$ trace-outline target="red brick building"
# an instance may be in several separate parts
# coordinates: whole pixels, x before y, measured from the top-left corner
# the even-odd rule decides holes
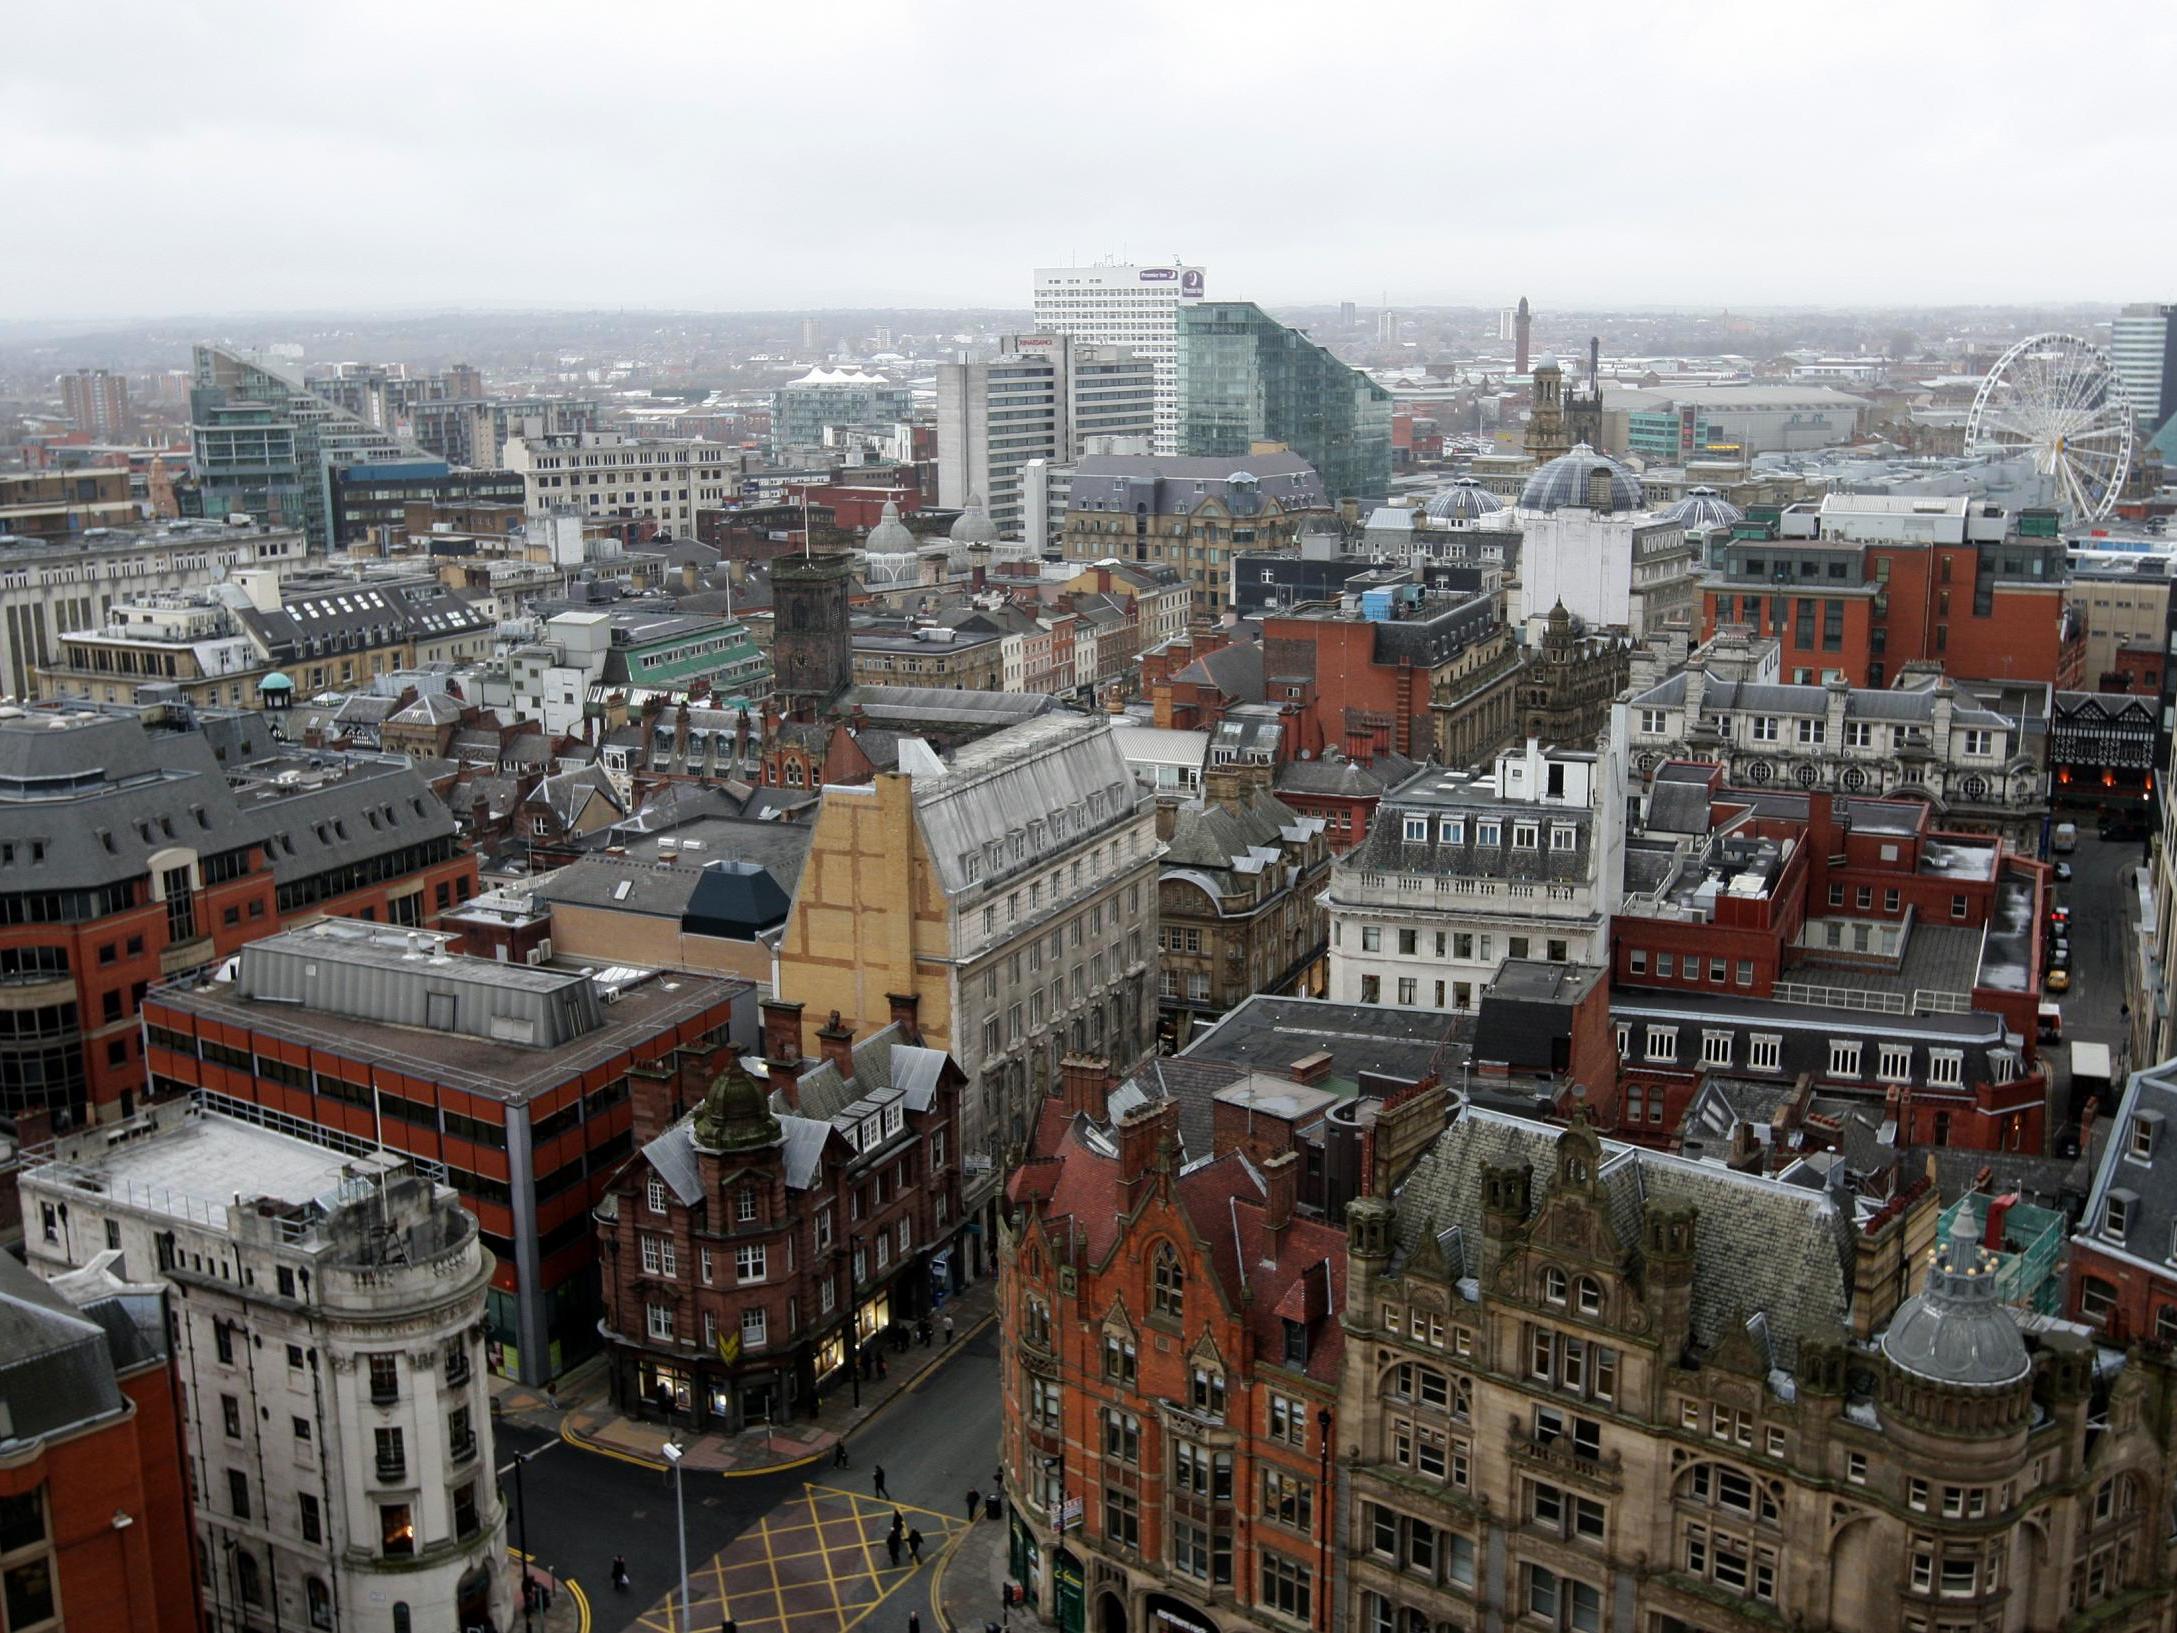
[[[7,1354],[0,1356],[0,1398],[8,1405],[10,1452],[0,1463],[0,1579],[6,1584],[0,1618],[9,1628],[162,1633],[191,1633],[200,1626],[201,1591],[180,1388],[171,1365],[164,1291],[121,1283],[97,1265],[50,1284],[6,1255],[0,1255],[0,1314],[11,1336]]]
[[[2085,622],[2067,602],[2068,566],[2054,511],[2011,512],[1973,499],[1834,495],[1820,504],[1765,515],[1758,506],[1739,527],[1701,588],[1701,640],[1728,624],[1778,638],[1785,680],[1816,681],[1837,670],[1855,687],[1885,688],[1908,661],[1927,660],[1960,677],[2044,682],[2063,689],[2079,689],[2085,656]]]
[[[0,932],[0,980],[11,999],[0,1041],[0,1112],[50,1111],[58,1124],[126,1116],[147,1082],[137,1016],[146,991],[182,972],[215,964],[251,941],[301,920],[329,915],[423,928],[475,891],[476,863],[457,841],[451,816],[410,768],[389,761],[328,764],[284,753],[256,715],[201,715],[177,704],[126,708],[59,703],[0,717]]]
[[[1809,1080],[1820,1094],[1876,1099],[1899,1124],[1898,1142],[2038,1153],[2045,1150],[2047,1081],[2038,1050],[2038,1011],[2050,870],[1990,837],[1939,832],[1921,802],[1724,789],[1717,766],[1677,761],[1659,768],[1645,831],[1628,842],[1628,893],[1612,923],[1613,1013],[1623,1065],[1618,1102],[1598,1115],[1616,1137],[1669,1147],[1707,1079]]]
[[[1012,1571],[1062,1633],[1168,1627],[1188,1633],[1228,1633],[1242,1626],[1295,1629],[1331,1627],[1335,1461],[1342,1452],[1332,1411],[1343,1348],[1345,1234],[1295,1213],[1300,1157],[1290,1151],[1253,1168],[1237,1150],[1178,1173],[1176,1101],[1163,1100],[1102,1131],[1064,1097],[1047,1101],[1027,1161],[1008,1184],[1014,1220],[1001,1234],[1001,1377],[1005,1400],[1003,1458],[1011,1515]]]
[[[899,1006],[895,1022],[856,1046],[836,1015],[818,1033],[822,1059],[799,1061],[799,1004],[766,1005],[767,1059],[760,1079],[730,1053],[691,1114],[664,1118],[649,1084],[638,1089],[639,1119],[650,1133],[598,1208],[604,1312],[615,1400],[630,1410],[706,1430],[729,1431],[791,1415],[813,1416],[822,1394],[851,1382],[952,1288],[950,1243],[960,1226],[958,1100],[965,1077],[947,1053],[920,1045],[911,1002]]]

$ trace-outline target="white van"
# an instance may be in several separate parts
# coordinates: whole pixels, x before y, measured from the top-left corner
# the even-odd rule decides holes
[[[2075,853],[2077,842],[2077,826],[2073,823],[2066,822],[2055,825],[2052,843],[2052,853],[2061,855]]]

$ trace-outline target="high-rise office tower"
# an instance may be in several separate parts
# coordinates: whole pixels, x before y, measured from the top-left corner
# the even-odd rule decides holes
[[[1275,321],[1251,302],[1218,302],[1180,309],[1176,368],[1182,453],[1199,457],[1245,457],[1259,442],[1279,442],[1314,466],[1330,499],[1380,504],[1388,495],[1391,465],[1391,394],[1367,375],[1343,363],[1300,332]]]
[[[985,362],[945,364],[938,368],[938,464],[940,505],[963,508],[972,497],[982,497],[989,518],[1004,539],[1027,537],[1022,501],[1022,470],[1034,459],[1069,467],[1091,439],[1125,438],[1146,450],[1153,435],[1156,402],[1154,361],[1122,347],[1086,344],[1060,333],[1002,337],[998,356]]]
[[[1203,268],[1176,263],[1165,265],[1110,264],[1087,267],[1040,268],[1035,271],[1034,314],[1039,332],[1066,335],[1091,344],[1124,347],[1149,358],[1155,369],[1156,404],[1153,452],[1168,454],[1178,452],[1178,405],[1176,381],[1176,328],[1178,311],[1201,302],[1206,282]]]
[[[79,369],[57,378],[64,412],[78,430],[105,439],[117,439],[131,432],[132,426],[126,377],[105,369]]]
[[[2143,432],[2152,435],[2177,409],[2177,304],[2137,303],[2126,306],[2113,323],[2111,354],[2113,368],[2126,387]]]

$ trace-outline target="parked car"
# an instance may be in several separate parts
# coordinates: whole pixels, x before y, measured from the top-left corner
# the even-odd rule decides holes
[[[2054,1043],[2062,1040],[2063,1020],[2061,1006],[2055,1002],[2044,1000],[2038,1005],[2038,1023],[2039,1041],[2043,1043]]]
[[[2054,877],[2058,883],[2069,883],[2073,879],[2074,871],[2072,864],[2065,861],[2059,861],[2055,864]]]
[[[2049,956],[2050,968],[2069,968],[2070,954],[2068,943],[2059,942],[2052,949]]]
[[[2056,967],[2049,972],[2045,981],[2045,990],[2058,993],[2067,992],[2070,987],[2070,973],[2067,967]]]

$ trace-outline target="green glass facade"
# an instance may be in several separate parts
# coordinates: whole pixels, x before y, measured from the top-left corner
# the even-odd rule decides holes
[[[1331,500],[1353,498],[1372,505],[1388,498],[1391,470],[1391,398],[1389,392],[1294,329],[1278,323],[1251,302],[1181,304],[1177,316],[1176,390],[1181,452],[1194,457],[1245,457],[1255,442],[1281,442],[1314,465]]]

